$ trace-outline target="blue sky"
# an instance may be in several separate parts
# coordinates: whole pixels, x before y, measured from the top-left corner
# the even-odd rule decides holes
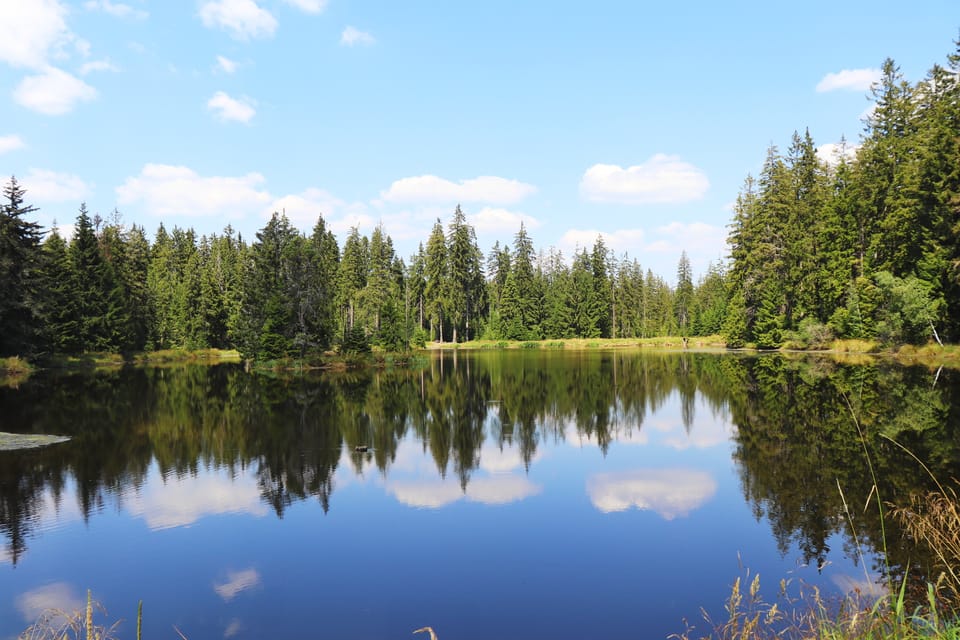
[[[731,205],[747,173],[756,173],[771,142],[786,150],[793,131],[809,127],[817,145],[859,140],[869,108],[868,89],[885,57],[893,57],[908,80],[916,81],[951,52],[960,27],[960,5],[954,0],[777,3],[773,2],[508,1],[214,0],[0,0],[0,176],[17,175],[47,227],[55,220],[68,233],[81,202],[106,218],[116,208],[126,224],[143,224],[151,238],[161,222],[213,234],[229,224],[251,241],[273,210],[283,209],[296,226],[309,232],[320,212],[342,242],[353,225],[366,235],[381,221],[404,259],[414,252],[438,216],[445,225],[458,201],[476,229],[482,251],[511,240],[523,220],[537,248],[558,247],[568,256],[603,233],[608,246],[673,280],[681,250],[687,250],[697,274],[723,255]]]

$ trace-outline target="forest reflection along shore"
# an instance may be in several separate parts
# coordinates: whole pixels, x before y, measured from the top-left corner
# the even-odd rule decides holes
[[[71,486],[85,520],[119,497],[123,487],[141,487],[153,464],[166,479],[194,475],[200,467],[222,469],[227,475],[255,467],[259,504],[280,516],[295,501],[316,499],[325,510],[335,508],[334,473],[344,463],[390,475],[400,441],[411,434],[429,453],[440,474],[454,476],[467,493],[483,447],[515,448],[528,470],[543,442],[575,438],[592,441],[604,452],[612,442],[642,435],[646,417],[673,394],[679,394],[684,428],[694,429],[698,394],[715,414],[730,414],[741,486],[757,517],[766,516],[783,551],[796,540],[808,562],[824,562],[832,535],[856,527],[862,544],[882,550],[880,516],[872,510],[845,512],[837,483],[851,504],[864,504],[873,484],[852,414],[863,429],[883,500],[901,501],[932,488],[930,480],[890,438],[910,450],[942,478],[955,477],[960,469],[960,436],[957,432],[960,373],[886,364],[848,365],[825,359],[792,360],[774,354],[754,357],[692,353],[551,352],[437,353],[423,369],[364,370],[312,376],[247,373],[238,365],[113,370],[38,376],[18,389],[0,389],[0,408],[8,431],[63,434],[72,439],[54,447],[25,451],[0,451],[0,528],[13,564],[27,549],[48,494],[58,501],[74,499],[63,493]],[[922,574],[924,560],[909,544],[887,544],[891,567],[904,572],[910,564]]]

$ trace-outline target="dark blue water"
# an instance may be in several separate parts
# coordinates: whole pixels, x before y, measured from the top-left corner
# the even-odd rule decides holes
[[[46,608],[79,609],[90,589],[121,637],[133,638],[137,601],[144,601],[144,637],[219,638],[313,637],[402,638],[429,624],[442,640],[495,638],[663,638],[691,624],[706,632],[701,606],[720,619],[732,582],[747,571],[758,573],[771,601],[781,579],[819,585],[831,594],[865,587],[877,574],[870,515],[863,516],[861,544],[868,566],[859,563],[835,484],[849,482],[849,493],[864,498],[855,430],[845,428],[838,393],[850,376],[877,388],[930,389],[925,372],[900,372],[895,383],[853,366],[819,376],[790,363],[773,379],[758,361],[708,355],[653,355],[590,353],[485,353],[436,356],[422,370],[391,370],[292,378],[251,374],[230,365],[37,376],[25,384],[0,391],[0,431],[65,433],[72,441],[37,450],[0,452],[0,638],[14,638]],[[950,376],[941,376],[936,391],[950,416]]]

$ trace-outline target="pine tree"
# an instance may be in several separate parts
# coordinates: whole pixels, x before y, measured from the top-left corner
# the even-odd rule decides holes
[[[0,208],[0,356],[20,355],[29,356],[38,348],[37,323],[40,296],[38,281],[41,254],[40,243],[41,235],[38,224],[24,218],[36,212],[36,208],[25,204],[24,199],[26,193],[14,176],[2,190],[5,201]]]
[[[689,259],[685,251],[683,251],[678,264],[677,275],[677,285],[674,297],[674,305],[677,323],[682,337],[686,339],[690,332],[691,319],[694,302],[694,289],[692,279],[692,271]]]
[[[43,343],[46,350],[53,353],[73,354],[80,352],[79,331],[79,313],[76,307],[76,276],[68,252],[68,245],[55,227],[43,242],[42,279],[42,321],[44,334]]]
[[[424,292],[425,304],[430,327],[430,340],[437,339],[442,343],[444,339],[444,328],[446,308],[448,304],[446,297],[449,290],[446,280],[448,271],[446,239],[439,219],[437,219],[429,236],[426,248],[425,269],[425,278],[426,282]]]

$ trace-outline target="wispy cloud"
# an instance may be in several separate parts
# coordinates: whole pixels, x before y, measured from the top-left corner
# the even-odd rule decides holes
[[[340,45],[351,46],[361,45],[366,46],[372,45],[377,41],[370,33],[359,30],[352,26],[347,26],[341,34]]]
[[[117,72],[120,69],[109,60],[98,60],[84,63],[80,69],[80,75],[87,75],[92,72],[99,71]]]
[[[83,5],[86,10],[91,11],[99,11],[120,18],[145,19],[149,16],[147,12],[122,3],[114,3],[109,0],[88,0]]]
[[[327,0],[284,0],[287,4],[295,7],[307,13],[314,14],[319,14],[326,8]]]
[[[217,62],[216,68],[228,74],[232,74],[235,73],[239,66],[237,62],[219,54],[216,58]]]
[[[25,148],[26,145],[20,136],[11,134],[9,135],[0,136],[0,154],[1,154]]]

